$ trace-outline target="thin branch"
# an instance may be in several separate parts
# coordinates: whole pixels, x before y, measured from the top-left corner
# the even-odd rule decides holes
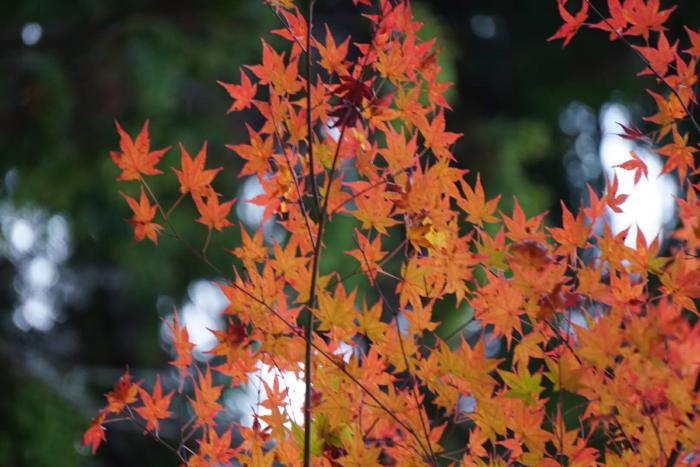
[[[438,466],[436,457],[430,440],[429,431],[423,417],[423,411],[421,410],[417,387],[417,381],[413,374],[406,352],[404,343],[398,321],[399,316],[397,310],[391,306],[378,284],[376,280],[372,280],[372,284],[382,300],[393,314],[397,334],[404,363],[411,388],[410,392],[413,395],[421,425],[426,441],[428,449],[433,465]],[[353,239],[360,250],[368,270],[370,269],[369,261],[357,240],[354,236]],[[425,447],[421,444],[421,448],[425,451]]]
[[[610,29],[627,47],[631,49],[634,53],[665,86],[672,92],[679,102],[697,131],[700,135],[700,125],[691,112],[687,105],[683,101],[679,93],[652,65],[640,51],[633,47],[633,46],[618,29],[614,27],[595,5],[589,0],[584,0],[588,5]]]
[[[316,0],[310,0],[308,9],[306,47],[306,83],[307,141],[307,150],[309,161],[312,192],[316,210],[320,208],[320,201],[318,189],[316,182],[315,165],[313,150],[313,131],[311,105],[311,80],[312,58],[311,40],[312,36],[311,32],[313,23],[313,8]]]

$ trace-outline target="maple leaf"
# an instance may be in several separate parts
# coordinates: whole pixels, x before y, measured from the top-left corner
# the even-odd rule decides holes
[[[678,177],[681,184],[683,184],[689,169],[694,168],[695,160],[694,154],[699,150],[688,145],[688,133],[682,136],[674,126],[673,133],[673,142],[657,149],[658,154],[668,157],[668,159],[663,166],[662,173],[668,173],[675,169],[678,169]]]
[[[646,91],[653,97],[657,104],[659,112],[651,116],[642,118],[646,121],[654,122],[661,127],[658,135],[656,139],[657,142],[661,141],[675,126],[676,120],[683,118],[686,114],[685,110],[676,96],[672,94],[669,96],[668,100],[662,96],[650,90]]]
[[[367,447],[361,435],[355,434],[348,439],[343,438],[343,444],[346,454],[338,460],[339,465],[346,467],[356,467],[374,465],[378,465],[381,451],[381,447]]]
[[[210,195],[206,197],[206,202],[200,197],[193,197],[200,216],[196,221],[212,229],[220,231],[225,227],[233,225],[227,218],[236,199],[234,198],[229,201],[223,203],[219,203],[218,197],[214,195]]]
[[[378,300],[371,308],[367,309],[367,305],[363,303],[363,313],[357,316],[358,327],[371,341],[376,341],[382,338],[385,334],[388,324],[382,321],[381,322],[382,306],[382,302]],[[368,364],[367,360],[365,360],[364,365]],[[367,358],[371,357],[368,353]]]
[[[95,453],[101,443],[106,440],[106,431],[103,425],[107,414],[107,410],[101,410],[92,420],[88,428],[84,433],[82,439],[82,445],[85,446],[91,445],[92,454],[96,454]]]
[[[501,216],[507,229],[506,236],[514,242],[521,243],[529,240],[540,243],[545,242],[545,236],[541,229],[542,222],[547,213],[545,212],[531,218],[527,219],[523,211],[517,198],[514,198],[514,205],[512,219],[501,212]]]
[[[642,175],[648,179],[648,169],[646,163],[641,159],[639,157],[635,151],[630,151],[631,159],[621,164],[616,165],[612,167],[618,167],[624,170],[634,171],[634,185],[636,186],[641,178]]]
[[[654,75],[658,74],[662,77],[666,76],[670,64],[672,64],[677,55],[678,40],[671,47],[668,40],[663,32],[661,32],[656,47],[647,47],[633,46],[649,63],[646,68],[641,71],[638,75]]]
[[[622,129],[624,133],[618,133],[618,137],[619,136],[625,139],[632,140],[638,140],[650,145],[654,143],[643,133],[635,126],[628,127],[618,122],[616,122]]]
[[[588,1],[582,0],[582,6],[578,13],[574,16],[566,9],[566,4],[568,0],[556,0],[561,18],[564,20],[564,24],[552,36],[547,39],[549,41],[560,39],[565,40],[562,47],[566,47],[586,20],[588,16]]]
[[[195,426],[207,426],[211,427],[214,423],[214,419],[222,407],[218,402],[223,386],[217,386],[213,385],[210,367],[208,365],[204,376],[198,368],[197,370],[199,384],[194,386],[195,395],[195,399],[188,398],[196,417]]]
[[[160,425],[160,420],[168,418],[173,415],[169,410],[170,402],[173,395],[174,391],[170,391],[167,395],[163,396],[160,378],[159,373],[156,377],[156,381],[154,386],[152,395],[139,386],[139,394],[143,405],[134,409],[147,423],[145,428],[147,432],[154,430],[158,433]]]
[[[662,26],[668,19],[670,15],[676,8],[676,6],[665,10],[660,10],[660,0],[628,0],[625,5],[625,13],[630,26],[625,33],[627,35],[641,35],[647,43],[650,31],[654,31],[661,32],[667,29]]]
[[[305,43],[307,34],[307,26],[306,19],[299,9],[293,6],[289,9],[294,11],[283,11],[279,12],[283,18],[285,23],[285,27],[273,30],[271,32],[289,41],[292,45],[291,58],[297,58],[306,47],[302,48],[301,43]]]
[[[243,167],[239,173],[240,177],[253,174],[257,174],[260,180],[271,170],[269,161],[273,154],[273,139],[270,137],[265,140],[246,123],[246,127],[249,135],[250,144],[226,145],[227,148],[233,150],[240,157],[246,161]]]
[[[465,196],[464,198],[457,198],[457,203],[467,214],[467,222],[481,226],[486,222],[492,223],[499,221],[494,215],[501,197],[500,195],[486,202],[484,190],[480,180],[480,174],[477,172],[477,179],[473,189],[469,186],[467,182],[460,178],[459,182]]]
[[[330,73],[335,73],[339,76],[343,76],[348,74],[347,68],[344,62],[348,52],[350,37],[348,37],[338,46],[337,46],[333,37],[327,24],[325,26],[326,32],[325,45],[317,43],[318,52],[320,57],[319,64]]]
[[[180,144],[181,154],[181,170],[172,168],[176,175],[180,184],[180,194],[192,193],[194,197],[216,195],[211,186],[214,178],[222,168],[209,169],[205,170],[207,145],[206,140],[199,152],[193,160],[182,144]]]
[[[138,202],[126,194],[119,192],[127,202],[133,213],[133,217],[127,221],[134,229],[134,236],[136,241],[141,241],[146,237],[150,239],[154,244],[158,245],[158,234],[162,229],[161,225],[152,222],[156,214],[157,206],[151,205],[149,200],[145,193],[143,186],[141,186],[140,197]]]
[[[341,282],[337,287],[333,294],[325,293],[318,294],[318,309],[315,314],[320,322],[319,329],[324,330],[338,329],[339,330],[349,330],[353,327],[353,323],[356,313],[354,308],[354,304],[356,295],[356,290],[352,291],[348,296]]]
[[[207,458],[209,462],[206,465],[214,464],[219,465],[226,465],[230,464],[232,458],[237,454],[238,450],[231,448],[232,436],[231,430],[227,429],[220,437],[216,432],[210,425],[204,434],[202,440],[198,441],[201,454]]]
[[[617,40],[623,32],[628,23],[623,7],[620,0],[608,0],[608,8],[611,17],[603,20],[597,23],[592,24],[590,27],[603,30],[609,32],[611,41]]]
[[[691,48],[684,50],[684,52],[695,57],[700,57],[700,33],[694,31],[686,26],[684,26],[687,32],[689,39],[691,43]]]
[[[548,228],[551,235],[554,240],[560,244],[556,251],[559,255],[570,255],[573,261],[576,254],[577,249],[586,247],[591,230],[590,225],[586,226],[584,214],[584,210],[579,210],[576,219],[566,206],[563,201],[560,201],[562,209],[562,228]]]
[[[328,116],[334,117],[335,121],[331,126],[332,128],[346,126],[352,127],[362,117],[361,113],[364,98],[370,100],[373,96],[373,92],[371,88],[371,80],[366,81],[362,81],[350,75],[339,76],[340,82],[330,93],[337,97],[338,101]]]
[[[155,167],[159,162],[161,158],[171,147],[167,147],[159,150],[150,151],[150,142],[148,130],[150,121],[146,120],[141,131],[133,141],[116,120],[115,123],[120,139],[120,146],[121,152],[114,151],[110,152],[110,156],[114,162],[123,172],[117,177],[117,181],[139,180],[142,175],[154,175],[163,173]]]
[[[429,295],[426,278],[430,272],[430,268],[426,266],[421,267],[417,258],[412,257],[408,262],[402,265],[401,273],[402,281],[398,283],[396,291],[400,293],[400,305],[403,309],[408,302],[416,306],[420,306],[421,302],[421,297]]]
[[[383,271],[378,262],[386,255],[381,249],[381,236],[377,235],[374,240],[371,241],[366,237],[356,228],[355,233],[358,248],[353,250],[345,251],[345,253],[356,259],[360,264],[361,269],[370,279],[374,284],[377,272]]]
[[[589,219],[593,223],[599,218],[605,215],[605,210],[606,202],[605,198],[599,198],[597,194],[589,184],[586,184],[587,189],[589,196],[589,206],[583,209],[584,213]]]
[[[180,326],[177,310],[174,309],[172,321],[166,323],[168,329],[172,335],[172,343],[176,352],[176,359],[169,362],[179,370],[180,380],[180,391],[182,388],[184,378],[192,361],[192,351],[195,345],[190,342],[188,332],[185,326]]]
[[[274,92],[279,95],[288,94],[296,94],[303,86],[303,82],[297,79],[298,75],[298,58],[292,58],[287,66],[284,62],[284,53],[278,54],[265,40],[261,40],[263,48],[262,55],[262,64],[258,65],[246,65],[246,67],[255,74],[263,85],[271,84]]]
[[[386,133],[386,143],[387,147],[379,149],[379,154],[385,159],[392,170],[407,168],[413,166],[417,161],[417,134],[414,133],[412,137],[407,142],[403,129],[398,132],[389,127]]]
[[[605,196],[606,202],[608,206],[613,212],[618,213],[622,213],[623,211],[619,206],[624,203],[627,199],[629,195],[625,194],[617,194],[618,186],[618,178],[615,174],[611,182],[610,178],[606,180],[606,192]]]
[[[136,401],[139,387],[139,383],[133,383],[130,378],[131,378],[127,367],[124,374],[120,378],[111,391],[105,395],[108,404],[105,410],[111,413],[119,413],[128,405]]]
[[[269,251],[267,246],[265,246],[263,238],[263,231],[262,227],[259,227],[252,239],[243,225],[239,225],[239,230],[241,233],[241,246],[234,248],[231,252],[245,264],[253,264],[263,262],[268,256]]]
[[[239,85],[217,81],[217,83],[223,87],[234,100],[234,102],[226,113],[230,113],[249,108],[252,104],[257,92],[257,84],[253,84],[247,74],[246,74],[241,67],[239,70],[241,79],[241,84]]]
[[[443,108],[440,110],[429,123],[425,118],[421,119],[418,126],[425,140],[423,145],[427,148],[430,148],[437,158],[445,158],[454,159],[447,148],[457,141],[463,134],[461,133],[445,132],[446,125]]]
[[[512,331],[515,330],[522,334],[520,316],[524,298],[522,294],[515,286],[514,288],[512,281],[488,272],[489,283],[479,289],[470,303],[475,311],[475,317],[483,322],[494,326],[493,336],[505,336],[510,349],[512,339]]]

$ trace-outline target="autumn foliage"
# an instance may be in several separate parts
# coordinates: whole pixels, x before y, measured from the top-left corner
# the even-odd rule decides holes
[[[586,0],[557,0],[563,24],[550,39],[568,44],[582,28],[601,30],[638,57],[657,112],[644,118],[643,129],[621,126],[620,137],[635,140],[662,155],[664,173],[676,172],[682,195],[677,198],[679,223],[668,248],[664,238],[646,238],[634,225],[616,234],[606,222],[609,212],[624,212],[627,195],[619,193],[617,175],[608,180],[603,194],[588,186],[588,199],[579,207],[562,206],[562,226],[544,227],[546,213],[525,213],[516,199],[511,213],[499,211],[500,196],[488,197],[479,176],[457,167],[452,148],[462,134],[447,130],[445,114],[451,109],[443,95],[450,85],[440,81],[435,39],[420,40],[421,24],[412,17],[410,2],[391,0],[353,0],[372,31],[367,40],[335,39],[330,25],[307,24],[311,12],[298,9],[292,0],[269,1],[281,27],[271,32],[287,41],[287,50],[276,50],[263,39],[261,63],[242,67],[236,83],[219,82],[232,99],[229,112],[255,112],[261,124],[247,126],[248,139],[227,146],[242,163],[238,176],[256,176],[264,192],[250,200],[223,199],[215,189],[222,168],[206,168],[207,143],[193,156],[180,144],[180,164],[172,167],[181,196],[168,209],[150,188],[149,178],[169,174],[167,149],[151,150],[148,121],[134,138],[117,123],[120,149],[110,155],[121,172],[117,177],[139,200],[123,193],[131,212],[135,239],[156,242],[164,233],[181,240],[168,216],[190,199],[207,233],[201,257],[205,260],[211,234],[241,228],[241,245],[231,245],[235,265],[218,285],[229,300],[226,329],[212,331],[218,342],[205,365],[192,358],[193,345],[176,312],[168,323],[178,384],[165,391],[159,375],[154,381],[133,381],[128,370],[106,396],[106,403],[86,431],[82,442],[94,451],[109,437],[110,422],[134,423],[186,465],[403,465],[696,465],[700,460],[700,328],[695,300],[700,297],[700,223],[695,142],[700,134],[694,115],[700,33],[687,27],[687,37],[669,39],[665,25],[674,9],[655,0],[608,0],[606,9]],[[260,362],[306,380],[304,420],[294,420],[289,411],[287,383],[280,377],[265,386],[265,411],[249,426],[219,424],[223,390],[249,382]],[[346,277],[324,267],[324,251],[335,248],[326,227],[340,217],[355,219],[355,229],[344,232],[356,245],[345,253],[365,284],[351,289]],[[282,244],[231,223],[233,203],[254,203],[287,233]],[[461,327],[440,338],[434,308],[446,303],[481,326],[481,338],[467,343]],[[172,399],[182,398],[191,422],[166,439],[160,433],[173,415]],[[644,161],[634,152],[615,171],[633,171],[635,184],[649,175]],[[494,340],[503,344],[497,355],[486,350]],[[461,440],[459,446],[443,444],[448,435]]]

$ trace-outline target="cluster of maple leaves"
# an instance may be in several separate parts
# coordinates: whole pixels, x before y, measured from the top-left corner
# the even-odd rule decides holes
[[[354,0],[373,29],[369,42],[336,41],[327,25],[323,40],[310,33],[306,16],[289,0],[268,2],[282,26],[272,32],[290,43],[283,53],[262,41],[262,63],[240,69],[240,84],[220,83],[234,100],[228,112],[255,112],[264,124],[248,128],[248,142],[228,146],[243,162],[238,176],[256,176],[264,192],[247,202],[264,207],[264,219],[274,221],[288,232],[284,244],[266,240],[260,227],[252,236],[241,227],[242,241],[231,251],[243,266],[218,285],[229,300],[226,329],[217,332],[211,363],[195,363],[187,330],[175,315],[169,325],[179,377],[178,397],[187,391],[192,418],[177,441],[162,439],[160,422],[171,417],[170,404],[176,390],[163,394],[159,375],[151,392],[126,372],[106,396],[107,402],[86,431],[82,442],[97,450],[110,422],[129,420],[169,449],[186,465],[343,465],[624,465],[695,464],[700,461],[700,418],[699,414],[700,328],[695,300],[700,297],[700,224],[695,141],[700,135],[693,113],[700,34],[687,28],[690,48],[679,50],[679,42],[669,43],[664,25],[675,7],[663,9],[659,0],[607,0],[607,13],[587,1],[557,0],[564,25],[551,37],[568,43],[582,27],[601,29],[628,45],[645,66],[639,75],[652,75],[658,92],[650,90],[659,112],[646,118],[652,133],[622,126],[622,137],[636,140],[666,158],[663,173],[676,171],[685,196],[677,198],[679,221],[667,258],[660,255],[661,238],[648,239],[638,230],[634,248],[625,244],[629,229],[614,234],[606,221],[607,211],[623,212],[627,195],[618,193],[617,177],[607,181],[603,195],[588,187],[588,200],[575,214],[562,202],[562,227],[544,227],[545,213],[528,217],[516,199],[511,216],[498,210],[499,198],[487,199],[478,174],[473,185],[465,180],[466,170],[455,167],[452,147],[461,134],[446,131],[444,93],[450,85],[440,81],[433,40],[422,40],[408,1]],[[222,202],[211,184],[222,168],[206,169],[206,143],[193,160],[181,145],[181,167],[173,168],[182,194],[166,212],[148,185],[167,149],[151,151],[147,123],[134,140],[118,125],[120,151],[111,153],[123,181],[136,180],[141,186],[139,201],[123,194],[131,210],[135,239],[157,241],[171,212],[189,195],[209,233],[232,225],[228,218],[234,200]],[[246,384],[260,362],[307,379],[304,424],[289,414],[288,389],[280,377],[265,385],[267,414],[255,416],[253,427],[219,424],[223,387]],[[346,252],[367,287],[348,290],[346,277],[323,268],[324,229],[337,215],[355,218],[354,249]],[[446,300],[472,308],[483,337],[475,345],[467,342],[460,327],[446,340],[436,333],[433,308]],[[618,169],[633,171],[635,184],[649,172],[635,152]],[[463,446],[448,449],[440,444],[446,430],[465,433]],[[505,341],[505,350],[496,356],[486,352],[486,332],[490,338]]]

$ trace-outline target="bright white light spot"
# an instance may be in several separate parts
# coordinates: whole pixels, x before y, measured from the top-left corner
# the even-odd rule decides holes
[[[28,325],[41,331],[48,331],[53,326],[55,318],[55,314],[50,303],[46,299],[38,297],[32,297],[25,300],[20,309],[24,319]]]
[[[57,280],[57,272],[55,263],[54,263],[47,258],[42,256],[38,256],[29,261],[24,271],[26,276],[26,280],[31,288],[44,289],[48,288],[55,284]]]
[[[470,18],[470,25],[473,33],[478,37],[482,39],[492,39],[496,36],[497,30],[496,22],[492,16],[486,15],[475,15]]]
[[[477,403],[474,397],[470,396],[465,396],[463,395],[459,397],[457,404],[457,413],[471,413],[475,411]]]
[[[61,215],[54,215],[48,220],[46,228],[47,232],[46,251],[48,258],[57,263],[65,261],[68,257],[70,253],[70,232],[66,218]]]
[[[35,231],[29,221],[20,218],[14,220],[10,227],[9,238],[12,247],[20,254],[28,252],[34,244],[36,239]]]
[[[259,195],[264,194],[264,190],[257,177],[254,175],[248,177],[243,183],[240,188],[238,198],[244,201],[236,204],[237,216],[243,221],[245,225],[251,228],[257,228],[262,223],[265,207],[254,204],[249,201]]]
[[[337,355],[342,356],[343,361],[348,364],[355,350],[354,346],[341,341],[338,347],[334,353]]]
[[[35,22],[30,22],[23,25],[21,32],[21,38],[23,43],[28,46],[32,46],[36,44],[41,40],[43,33],[43,28],[39,23]]]
[[[338,120],[329,118],[326,124],[325,132],[327,136],[337,143],[340,137],[340,131],[337,126]]]
[[[649,242],[662,233],[662,227],[671,220],[674,214],[674,199],[677,189],[672,177],[667,174],[661,176],[662,165],[659,157],[649,150],[619,136],[620,127],[617,123],[629,126],[629,114],[626,108],[618,104],[608,104],[601,112],[601,124],[602,136],[600,148],[600,158],[607,176],[612,179],[616,173],[619,184],[617,194],[629,194],[625,203],[621,205],[622,213],[608,212],[613,233],[617,233],[632,225],[625,243],[630,246],[635,246],[637,226]],[[648,167],[648,178],[642,177],[638,184],[634,187],[634,171],[612,168],[629,160],[633,149]]]

